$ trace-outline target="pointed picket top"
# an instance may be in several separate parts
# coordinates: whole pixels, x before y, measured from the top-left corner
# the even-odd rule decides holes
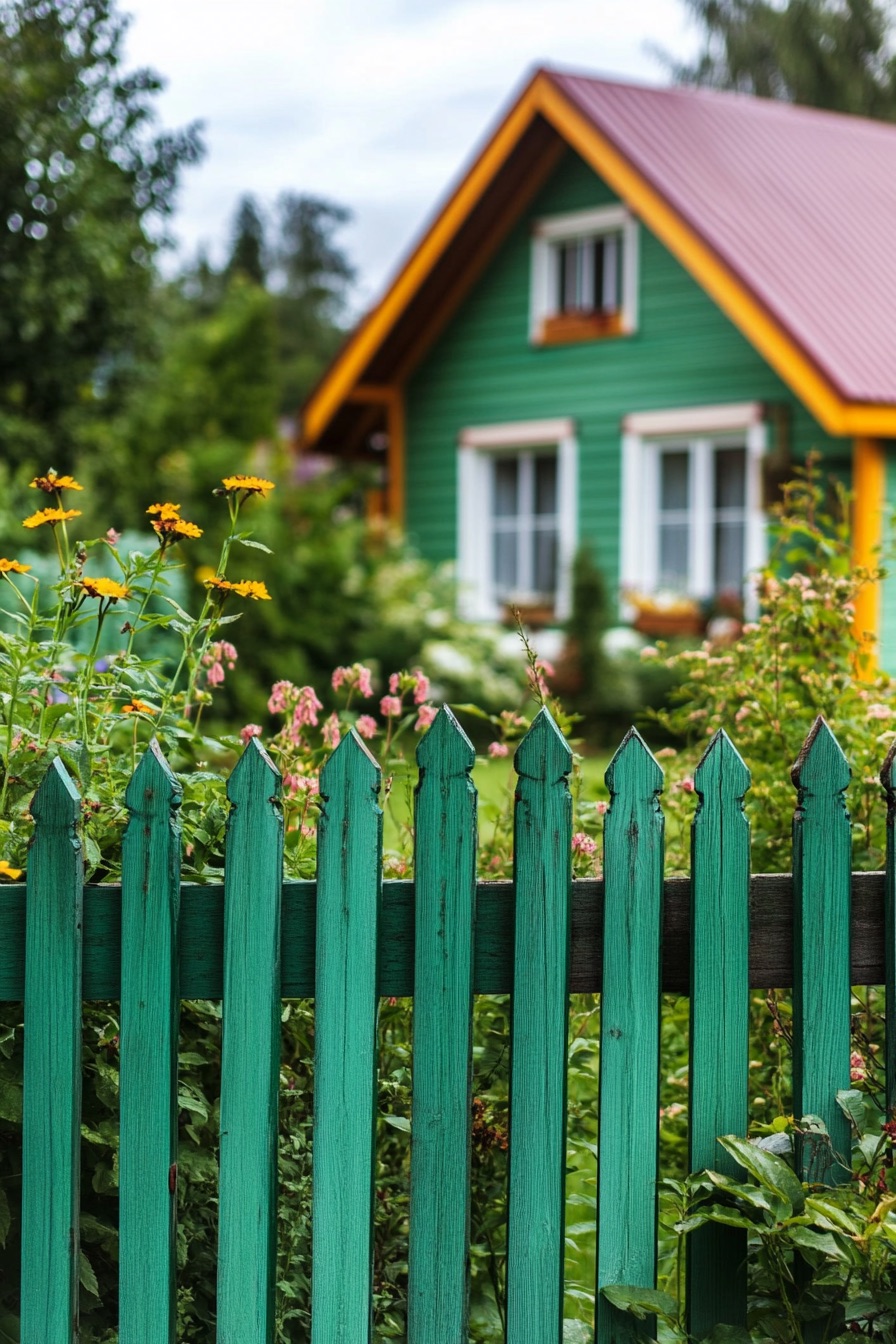
[[[154,736],[150,741],[128,783],[125,795],[125,802],[129,812],[143,816],[163,816],[181,805],[182,793],[180,784],[168,763],[157,740]]]
[[[721,729],[716,732],[701,758],[694,772],[694,787],[701,801],[710,793],[720,796],[725,799],[742,800],[751,783],[751,773],[725,730]]]
[[[849,784],[852,772],[845,755],[823,716],[818,715],[791,771],[791,778],[798,790],[813,793],[842,793]]]
[[[228,799],[235,807],[255,798],[265,796],[274,799],[279,798],[281,785],[281,773],[257,737],[249,739],[228,780],[226,791]]]
[[[361,783],[368,783],[374,795],[378,794],[381,780],[381,767],[353,727],[342,739],[321,770],[320,783],[322,797],[326,799],[335,787],[342,781],[355,776]]]
[[[662,791],[665,777],[663,771],[636,728],[632,726],[626,734],[610,762],[605,774],[605,781],[612,798],[624,793],[645,792],[655,797]]]
[[[534,780],[552,783],[569,776],[572,766],[572,751],[547,707],[542,707],[519,746],[514,757],[514,766],[517,774]]]
[[[32,799],[30,810],[36,822],[45,829],[69,829],[79,820],[81,805],[81,797],[76,786],[59,756],[53,759]]]
[[[439,710],[434,721],[423,736],[416,749],[416,761],[421,771],[432,770],[447,774],[470,773],[475,763],[475,750],[467,735],[448,706],[444,704]]]

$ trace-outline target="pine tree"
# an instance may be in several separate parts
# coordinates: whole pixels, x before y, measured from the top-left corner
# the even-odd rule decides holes
[[[788,0],[782,4],[767,0],[685,0],[704,32],[704,46],[693,65],[668,62],[678,82],[731,90],[885,120],[896,120],[896,59],[891,51],[891,18],[889,6],[874,0]]]

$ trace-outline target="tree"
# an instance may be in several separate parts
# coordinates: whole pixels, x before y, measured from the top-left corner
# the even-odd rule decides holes
[[[153,71],[122,72],[122,45],[128,21],[116,12],[115,0],[0,0],[0,260],[0,448],[15,456],[30,450],[62,467],[71,461],[91,418],[114,403],[138,356],[146,304],[154,279],[153,258],[164,238],[164,221],[172,211],[180,170],[201,158],[202,146],[197,124],[178,132],[157,132],[153,104],[163,84]]]
[[[668,62],[677,81],[726,89],[885,120],[896,120],[896,58],[890,52],[891,22],[888,6],[875,0],[787,0],[782,4],[769,0],[685,0],[704,31],[704,47],[693,65]]]
[[[241,275],[256,285],[265,286],[267,275],[265,235],[265,224],[256,202],[252,196],[247,194],[239,202],[232,226],[232,240],[230,257],[226,269],[227,275]]]

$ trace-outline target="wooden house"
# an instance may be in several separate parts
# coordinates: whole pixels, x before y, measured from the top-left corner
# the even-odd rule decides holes
[[[896,244],[896,126],[736,95],[680,88],[660,89],[541,69],[529,81],[438,210],[378,303],[354,331],[303,408],[302,441],[309,450],[385,458],[385,508],[432,561],[456,558],[467,613],[485,620],[515,602],[559,623],[570,609],[570,563],[579,544],[588,543],[612,588],[650,593],[662,590],[723,603],[742,593],[745,574],[767,553],[766,506],[792,463],[814,447],[855,489],[854,542],[857,561],[871,562],[896,491]],[[883,665],[896,666],[896,584],[863,595],[857,623],[879,641]]]

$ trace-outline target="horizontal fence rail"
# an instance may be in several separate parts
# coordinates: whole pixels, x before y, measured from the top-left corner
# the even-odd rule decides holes
[[[0,1001],[24,1002],[25,1042],[22,1209],[22,1344],[53,1344],[77,1338],[81,1001],[121,1001],[120,1344],[174,1344],[179,1021],[183,998],[223,1001],[217,1340],[222,1344],[269,1344],[273,1337],[276,1250],[279,1021],[282,998],[314,998],[312,1344],[371,1344],[373,1334],[372,1232],[376,1161],[377,1009],[381,996],[414,997],[408,1344],[466,1344],[469,1262],[472,1009],[474,994],[511,994],[507,1344],[558,1344],[562,1336],[568,998],[571,992],[601,993],[597,1215],[596,1342],[636,1339],[640,1328],[598,1294],[602,1285],[655,1282],[661,993],[691,993],[690,1164],[723,1163],[714,1147],[717,1134],[747,1131],[747,1006],[750,989],[794,987],[795,1105],[822,1117],[841,1151],[848,1147],[834,1093],[850,1084],[850,984],[886,985],[886,1098],[896,1098],[896,836],[892,757],[883,768],[889,804],[887,872],[851,875],[847,763],[827,726],[819,719],[794,769],[794,874],[765,878],[749,874],[748,770],[724,732],[714,737],[697,771],[691,878],[663,878],[662,770],[633,729],[610,764],[603,881],[571,880],[570,749],[544,709],[517,751],[514,881],[477,882],[474,751],[450,711],[443,708],[418,749],[415,881],[383,882],[379,768],[355,733],[344,738],[322,774],[317,881],[283,881],[279,775],[257,740],[250,741],[230,780],[224,883],[207,887],[180,882],[179,785],[153,742],[130,782],[122,885],[84,888],[77,792],[60,761],[53,762],[34,800],[35,833],[25,883],[0,887]],[[688,1250],[688,1314],[692,1331],[746,1322],[745,1242],[739,1229],[702,1230]]]

